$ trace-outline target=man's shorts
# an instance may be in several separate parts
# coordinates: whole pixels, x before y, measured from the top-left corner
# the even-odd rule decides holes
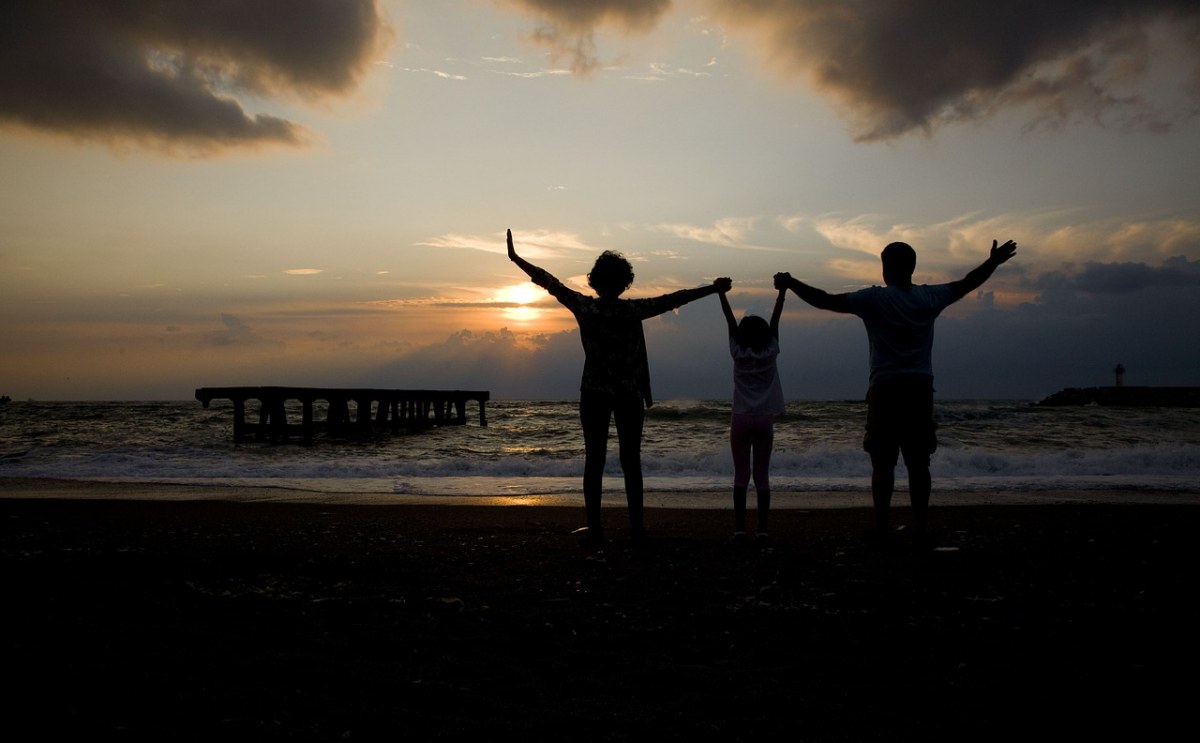
[[[894,465],[903,451],[906,463],[916,463],[918,459],[927,465],[929,456],[937,449],[936,424],[933,415],[933,379],[926,375],[907,375],[878,382],[871,386],[867,396],[868,416],[862,448],[872,455],[873,462]]]

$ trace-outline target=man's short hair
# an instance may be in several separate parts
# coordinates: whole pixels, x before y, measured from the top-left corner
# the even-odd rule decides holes
[[[881,259],[885,275],[911,277],[915,270],[916,264],[916,252],[909,244],[902,242],[893,242],[886,245],[881,254]]]

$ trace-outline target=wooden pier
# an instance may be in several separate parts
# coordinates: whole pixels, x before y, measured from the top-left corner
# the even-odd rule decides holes
[[[480,426],[487,426],[485,404],[490,397],[489,391],[408,390],[355,388],[259,387],[212,387],[196,389],[195,396],[206,409],[213,399],[229,399],[234,405],[234,439],[239,442],[249,437],[274,440],[298,437],[311,442],[318,428],[336,436],[368,435],[376,431],[407,432],[435,426],[462,425],[467,421],[467,403],[474,400],[478,405]],[[246,422],[247,401],[258,400],[258,422]],[[317,401],[325,401],[327,408],[324,422],[316,420],[314,405]],[[289,402],[294,410],[299,405],[299,421],[288,419]]]

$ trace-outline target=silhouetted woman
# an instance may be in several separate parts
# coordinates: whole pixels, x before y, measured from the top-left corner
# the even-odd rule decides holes
[[[736,321],[724,291],[720,295],[721,305],[728,327],[730,351],[734,361],[734,388],[730,434],[730,441],[734,466],[734,489],[733,493],[735,526],[733,541],[740,542],[746,540],[746,518],[748,485],[752,475],[756,488],[758,517],[756,539],[763,540],[768,536],[770,500],[769,467],[773,444],[773,427],[775,418],[784,412],[784,400],[776,363],[779,352],[778,329],[786,292],[779,290],[770,322],[754,315],[746,315],[740,322]]]
[[[520,257],[515,251],[510,229],[507,234],[508,257],[532,279],[574,314],[579,326],[585,359],[580,390],[580,414],[585,443],[584,491],[588,541],[596,545],[604,539],[601,509],[602,481],[610,422],[615,419],[619,443],[620,461],[624,476],[632,538],[639,542],[644,536],[643,509],[643,482],[639,455],[646,407],[653,404],[642,321],[679,307],[688,302],[731,288],[730,278],[716,279],[711,285],[682,290],[650,299],[620,299],[620,295],[632,284],[634,274],[631,265],[620,253],[605,251],[596,260],[587,280],[598,296],[593,298],[568,288],[552,275]]]

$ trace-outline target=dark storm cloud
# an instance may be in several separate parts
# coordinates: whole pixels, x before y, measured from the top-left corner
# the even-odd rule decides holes
[[[1197,88],[1197,41],[1200,36],[1200,6],[1192,0],[996,0],[984,4],[970,0],[863,0],[854,3],[826,0],[713,0],[718,16],[738,27],[752,28],[762,33],[767,56],[787,69],[804,74],[822,90],[836,94],[855,123],[857,136],[864,140],[884,139],[950,121],[977,118],[1014,103],[1037,106],[1036,124],[1052,126],[1078,116],[1118,122],[1122,126],[1162,129],[1170,120],[1141,97],[1127,92],[1125,86],[1144,77],[1152,54],[1150,24],[1161,20],[1185,52],[1193,75],[1179,94],[1195,96]],[[1187,113],[1197,112],[1192,98]]]
[[[700,5],[735,29],[753,30],[767,59],[787,72],[804,76],[819,89],[836,97],[861,140],[882,140],[914,131],[928,131],[943,123],[984,117],[1009,106],[1028,105],[1035,110],[1029,127],[1054,127],[1077,118],[1090,118],[1109,126],[1158,130],[1168,129],[1176,117],[1197,115],[1200,95],[1200,5],[1193,0],[995,0],[986,4],[968,0],[858,0],[708,0]],[[598,67],[593,34],[601,25],[640,33],[656,25],[671,4],[666,0],[507,0],[546,21],[534,37],[571,61],[574,72],[585,74]],[[1180,99],[1163,104],[1135,90],[1145,80],[1154,57],[1173,52],[1191,72],[1176,90],[1166,94]],[[1165,38],[1174,43],[1171,52],[1162,46]]]
[[[1162,266],[1154,267],[1141,262],[1112,263],[1088,262],[1076,271],[1058,271],[1044,274],[1031,283],[1033,288],[1041,290],[1074,290],[1091,294],[1126,294],[1145,289],[1180,287],[1200,288],[1200,261],[1188,261],[1183,255],[1166,260]]]
[[[587,75],[602,64],[597,57],[594,39],[594,31],[601,26],[613,26],[622,31],[641,32],[651,29],[671,4],[670,0],[508,0],[513,4],[535,14],[544,22],[534,34],[534,39],[550,48],[554,58],[568,58],[573,73]]]
[[[131,141],[206,150],[238,145],[301,143],[304,133],[296,124],[274,116],[248,114],[232,93],[241,92],[266,97],[295,97],[308,100],[351,92],[389,33],[373,0],[313,0],[218,2],[194,2],[190,0],[13,0],[0,6],[0,120],[40,131],[116,143]]]
[[[1036,299],[1016,307],[939,318],[935,366],[946,388],[964,396],[978,396],[978,386],[990,386],[1000,394],[1043,396],[1061,387],[1111,384],[1111,370],[1118,361],[1131,370],[1126,380],[1133,384],[1170,386],[1195,385],[1200,364],[1200,346],[1193,341],[1200,336],[1200,313],[1194,311],[1200,288],[1200,262],[1176,256],[1155,267],[1142,263],[1089,263],[1036,277],[1029,285],[1036,290]]]

